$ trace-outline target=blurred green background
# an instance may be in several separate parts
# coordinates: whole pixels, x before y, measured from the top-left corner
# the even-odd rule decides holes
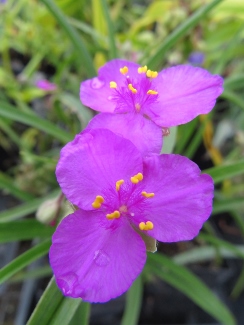
[[[161,279],[183,293],[202,309],[222,324],[236,324],[235,319],[239,317],[229,303],[241,299],[244,287],[244,236],[244,185],[243,181],[244,163],[244,2],[240,0],[134,0],[17,0],[1,0],[0,5],[0,185],[1,192],[0,209],[0,241],[4,246],[15,241],[19,246],[14,258],[0,269],[0,283],[21,283],[29,279],[50,278],[52,274],[46,258],[50,244],[50,238],[56,227],[49,223],[68,213],[55,178],[55,168],[61,147],[82,130],[93,116],[94,112],[83,106],[79,99],[80,82],[95,75],[99,67],[112,58],[124,58],[158,70],[177,64],[191,64],[201,66],[214,74],[221,74],[225,79],[225,89],[213,111],[207,116],[201,116],[189,123],[172,129],[170,135],[165,140],[164,152],[182,154],[196,161],[202,170],[212,176],[216,185],[213,214],[200,235],[192,243],[178,243],[171,246],[160,244],[156,254],[148,254],[148,260],[144,272],[133,285],[126,295],[119,323],[123,325],[144,324],[145,294],[142,289],[147,285]],[[89,324],[90,305],[79,300],[64,298],[52,280],[27,325],[74,324]],[[231,284],[226,292],[225,304],[201,278],[194,273],[194,265],[217,271],[230,268],[234,275]],[[39,84],[42,79],[54,84],[52,90],[43,89]],[[32,270],[27,266],[40,258],[45,261]],[[230,260],[238,261],[233,272]],[[1,324],[14,324],[10,318],[10,322]]]

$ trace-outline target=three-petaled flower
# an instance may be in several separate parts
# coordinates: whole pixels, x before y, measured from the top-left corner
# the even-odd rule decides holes
[[[132,142],[105,129],[85,130],[62,149],[56,172],[57,178],[63,192],[69,201],[78,207],[77,211],[62,220],[54,235],[50,252],[50,262],[58,285],[64,294],[75,298],[80,297],[87,301],[94,302],[105,302],[125,292],[142,270],[146,259],[146,248],[141,234],[145,234],[163,242],[172,242],[191,239],[197,235],[204,222],[209,216],[212,209],[213,183],[211,177],[200,173],[198,166],[187,158],[177,155],[153,155],[145,157]]]
[[[152,152],[159,153],[162,145],[162,127],[167,128],[188,122],[200,114],[206,114],[214,107],[217,97],[223,92],[223,80],[220,76],[211,74],[206,70],[188,65],[181,65],[168,68],[159,72],[149,70],[146,66],[142,67],[135,63],[119,59],[115,59],[107,63],[99,69],[98,77],[87,80],[81,83],[80,92],[80,97],[83,104],[93,109],[104,113],[98,115],[89,123],[88,128],[98,128],[102,126],[129,139],[144,153]]]

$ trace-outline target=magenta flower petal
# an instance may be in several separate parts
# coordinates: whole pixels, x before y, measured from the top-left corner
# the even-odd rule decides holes
[[[53,237],[53,243],[50,253],[50,261],[58,285],[65,295],[73,297],[79,297],[92,302],[104,302],[121,294],[128,288],[141,271],[145,262],[145,245],[138,233],[148,235],[163,242],[171,242],[191,239],[196,236],[212,210],[213,182],[210,176],[202,175],[197,165],[187,158],[177,155],[152,155],[143,157],[132,142],[106,129],[90,129],[77,136],[74,140],[65,146],[61,153],[61,157],[57,167],[57,177],[63,191],[71,202],[82,208],[64,219],[58,227]]]
[[[108,129],[113,132],[124,137],[125,138],[130,140],[140,151],[144,155],[152,153],[160,153],[162,146],[162,129],[150,120],[146,119],[139,114],[132,113],[122,114],[102,113],[95,116],[90,122],[87,127],[87,129],[91,129],[102,128]]]
[[[80,92],[80,98],[82,103],[87,106],[95,110],[102,112],[113,112],[116,107],[116,103],[112,99],[112,92],[110,86],[110,81],[115,81],[119,87],[123,85],[125,76],[120,72],[120,68],[127,66],[130,72],[134,75],[137,71],[139,65],[125,60],[118,59],[114,59],[103,66],[99,69],[98,73],[98,77],[93,78],[81,83]]]
[[[83,209],[92,209],[92,205],[97,195],[103,195],[104,190],[114,189],[117,181],[121,179],[128,180],[132,176],[142,171],[142,156],[138,149],[128,140],[116,135],[110,131],[105,129],[97,129],[84,132],[76,136],[74,140],[67,144],[61,151],[61,156],[56,169],[56,176],[63,192],[72,203]]]
[[[208,175],[202,174],[198,166],[187,158],[179,155],[163,155],[146,158],[143,172],[144,176],[143,186],[145,191],[150,193],[153,192],[155,196],[147,199],[145,206],[138,206],[138,212],[135,208],[135,217],[134,221],[138,223],[141,221],[145,222],[150,221],[154,224],[154,228],[149,231],[149,235],[163,242],[172,242],[185,240],[189,240],[196,236],[204,223],[210,216],[212,209],[212,201],[214,188],[212,178]]]
[[[122,294],[130,287],[132,283],[142,270],[146,259],[146,252],[145,245],[141,238],[132,228],[126,219],[119,219],[114,227],[111,223],[112,221],[105,220],[103,215],[99,212],[85,211],[79,210],[63,219],[52,238],[52,245],[50,251],[50,263],[55,275],[57,284],[62,291],[64,295],[75,298],[79,297],[86,301],[93,302],[105,302]]]
[[[36,86],[41,89],[47,91],[55,91],[57,89],[57,85],[53,83],[52,83],[45,79],[40,79],[42,80],[38,80],[36,83]]]
[[[99,71],[98,77],[86,81],[81,83],[80,96],[82,103],[94,109],[102,112],[119,113],[126,113],[130,112],[138,114],[145,118],[150,119],[159,126],[167,128],[188,122],[200,114],[206,114],[214,107],[217,97],[223,92],[223,80],[220,76],[210,74],[207,70],[189,65],[180,65],[162,70],[159,74],[155,71],[148,70],[146,66],[140,68],[137,64],[122,60],[115,59],[109,62],[102,67]]]
[[[169,127],[186,123],[190,121],[200,114],[206,114],[210,112],[216,103],[216,99],[223,91],[223,79],[219,76],[210,74],[208,71],[198,67],[193,67],[189,65],[181,65],[166,69],[160,72],[157,78],[153,80],[155,87],[159,94],[157,103],[146,111],[146,113],[157,125]]]

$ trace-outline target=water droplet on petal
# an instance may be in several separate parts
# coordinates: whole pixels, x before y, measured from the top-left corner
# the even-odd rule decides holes
[[[99,250],[95,251],[94,255],[94,259],[95,263],[99,266],[105,266],[109,264],[110,260],[109,256],[103,251],[102,250]]]
[[[77,275],[75,273],[71,272],[71,273],[66,274],[62,277],[61,278],[57,278],[57,283],[58,285],[61,289],[65,295],[69,295],[72,294],[73,290],[74,287],[77,282]]]
[[[170,129],[166,127],[163,127],[162,130],[163,136],[167,136],[170,135]]]
[[[110,96],[109,95],[108,100],[112,100],[113,98],[114,97]]]
[[[100,79],[96,77],[92,79],[91,86],[93,89],[99,89],[103,87],[105,83],[103,82],[105,81],[100,80]]]

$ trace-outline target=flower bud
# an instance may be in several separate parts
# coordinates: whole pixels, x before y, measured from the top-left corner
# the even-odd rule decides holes
[[[57,217],[57,213],[60,206],[59,196],[52,199],[48,200],[47,200],[41,204],[36,212],[36,216],[37,220],[45,224],[49,224],[53,222]]]

